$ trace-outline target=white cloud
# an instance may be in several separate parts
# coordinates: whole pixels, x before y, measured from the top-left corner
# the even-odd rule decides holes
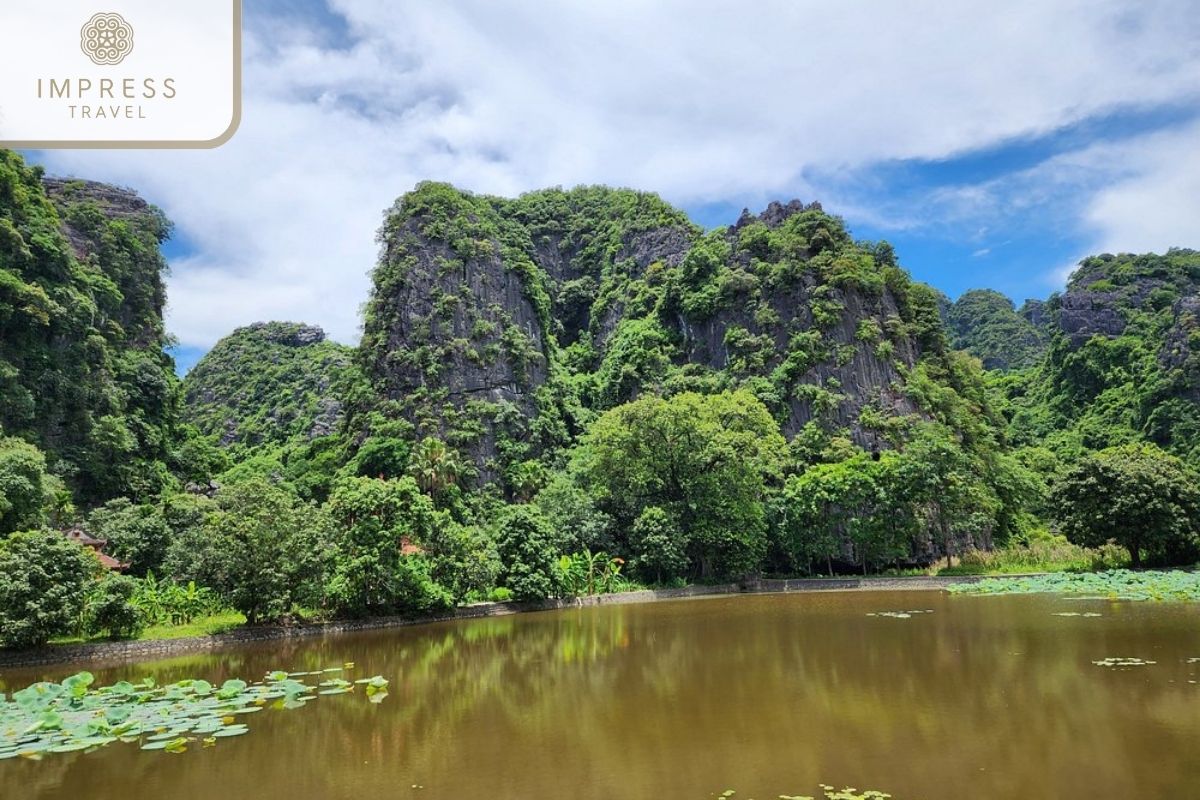
[[[1112,158],[1125,165],[1126,176],[1097,192],[1086,210],[1085,219],[1096,229],[1101,250],[1115,252],[1163,251],[1173,246],[1200,247],[1200,125],[1190,125],[1180,130],[1166,132],[1149,137],[1123,152],[1114,153]]]
[[[511,193],[546,185],[600,182],[658,190],[676,203],[759,198],[808,190],[802,176],[810,169],[853,171],[885,159],[937,159],[1039,133],[1115,109],[1178,102],[1200,87],[1200,17],[1189,0],[1150,3],[1083,0],[1038,0],[848,4],[779,0],[749,4],[693,0],[585,2],[330,0],[347,22],[349,43],[299,26],[295,12],[280,20],[248,3],[244,123],[232,142],[213,152],[46,152],[39,157],[53,170],[132,185],[165,210],[197,252],[173,265],[169,326],[185,345],[205,347],[238,325],[274,317],[316,322],[341,341],[354,341],[376,251],[374,236],[383,209],[420,179],[448,180],[478,191]],[[1197,216],[1197,161],[1179,139],[1169,151],[1190,163],[1190,178],[1174,170],[1167,150],[1138,157],[1118,186],[1098,188],[1085,220],[1124,242],[1155,242],[1174,235]],[[946,209],[984,209],[996,196],[977,189],[940,204]],[[1164,196],[1180,202],[1152,224]]]

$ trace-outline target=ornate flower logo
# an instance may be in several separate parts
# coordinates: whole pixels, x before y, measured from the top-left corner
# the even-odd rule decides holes
[[[119,63],[133,50],[133,29],[123,17],[116,13],[97,13],[86,22],[81,29],[81,49],[96,65],[114,65]]]

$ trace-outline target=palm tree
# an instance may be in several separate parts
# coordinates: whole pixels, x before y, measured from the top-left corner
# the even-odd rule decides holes
[[[430,437],[422,440],[414,449],[410,457],[408,471],[424,492],[435,498],[448,488],[456,484],[463,471],[463,465],[457,452],[438,439]]]

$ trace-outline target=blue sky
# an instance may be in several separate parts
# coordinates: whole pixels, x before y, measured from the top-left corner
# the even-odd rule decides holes
[[[246,0],[244,123],[232,142],[214,151],[48,151],[28,155],[56,173],[113,181],[137,189],[174,219],[168,316],[182,370],[232,328],[265,318],[319,323],[337,340],[354,342],[376,252],[373,234],[390,202],[422,179],[446,180],[473,190],[509,195],[545,186],[603,183],[656,191],[707,226],[728,224],[746,207],[756,212],[772,199],[816,200],[845,218],[856,237],[889,240],[910,272],[954,297],[969,287],[995,287],[1019,301],[1061,289],[1072,264],[1088,253],[1200,245],[1200,16],[1190,0],[1038,0],[831,4],[801,0],[759,0],[747,6],[704,0],[636,1],[447,0],[437,3],[378,0]]]

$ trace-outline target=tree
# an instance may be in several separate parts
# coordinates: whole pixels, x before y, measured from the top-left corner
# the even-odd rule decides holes
[[[180,440],[170,455],[173,469],[184,482],[202,485],[206,484],[215,476],[229,468],[230,462],[227,452],[199,433],[193,425],[180,426]]]
[[[408,474],[415,479],[421,490],[435,499],[450,487],[456,484],[463,471],[463,466],[456,452],[439,439],[433,438],[425,438],[415,447],[410,458]]]
[[[581,473],[596,495],[600,508],[615,517],[617,530],[629,531],[647,507],[658,507],[670,518],[686,548],[688,574],[702,578],[739,576],[760,568],[766,548],[765,499],[769,485],[779,481],[788,446],[766,407],[749,392],[741,390],[710,395],[685,392],[667,399],[650,395],[606,412],[593,424],[577,456]],[[629,554],[636,560],[648,554],[630,549]]]
[[[954,553],[978,544],[986,549],[991,546],[990,536],[996,526],[996,519],[1002,504],[981,476],[981,467],[956,439],[952,430],[934,422],[919,426],[893,466],[894,493],[914,504],[920,522],[945,557],[949,567]]]
[[[26,648],[42,645],[50,639],[73,631],[80,617],[90,584],[101,568],[93,553],[58,533],[44,530],[14,533],[0,541],[0,645],[12,648]]]
[[[555,595],[559,588],[557,584],[555,535],[544,515],[535,505],[509,505],[502,509],[495,522],[497,547],[502,566],[501,580],[517,600],[539,600]]]
[[[787,481],[779,503],[782,509],[782,540],[794,563],[808,566],[824,561],[827,569],[832,573],[832,559],[846,548],[851,549],[864,572],[895,560],[905,554],[914,529],[913,509],[897,478],[898,455],[889,451],[876,460],[864,452],[842,462],[816,465]]]
[[[121,561],[129,564],[129,571],[134,575],[143,576],[150,572],[161,572],[171,538],[171,532],[159,508],[148,504],[134,504],[125,497],[108,502],[88,515],[86,528],[96,537],[107,541],[106,552]]]
[[[430,560],[419,554],[406,555],[401,551],[405,541],[418,546],[430,536],[434,521],[433,503],[410,477],[388,480],[349,476],[335,481],[327,507],[338,532],[334,567],[327,586],[330,599],[341,613],[358,616],[388,614],[407,611],[423,612],[450,604],[449,594],[432,580]]]
[[[203,554],[206,562],[200,571],[234,608],[244,613],[251,624],[279,619],[291,612],[296,604],[317,601],[320,595],[320,582],[327,555],[329,532],[328,519],[317,506],[302,504],[289,490],[260,479],[253,479],[223,488],[216,496],[217,510],[207,515],[204,522],[204,535],[210,545]]]
[[[181,582],[194,581],[205,586],[218,586],[218,575],[223,574],[225,557],[207,536],[204,523],[206,516],[216,510],[218,506],[213,499],[203,495],[187,494],[176,494],[165,499],[162,506],[162,515],[170,533],[170,540],[163,566],[163,574],[170,579]]]
[[[828,574],[833,575],[832,559],[840,553],[843,541],[848,496],[853,472],[846,462],[814,465],[801,474],[788,478],[779,501],[781,541],[784,549],[794,565],[814,572],[814,564],[824,563]]]
[[[687,539],[676,522],[666,510],[656,506],[649,506],[644,509],[632,526],[630,541],[632,548],[638,554],[632,566],[641,574],[657,582],[662,583],[686,573],[688,568]]]
[[[372,435],[361,444],[354,457],[347,466],[351,474],[367,477],[377,477],[384,478],[399,477],[407,473],[411,458],[411,450],[410,443],[407,439],[395,436]]]
[[[1144,561],[1183,563],[1194,559],[1200,539],[1200,490],[1197,486],[1197,476],[1178,459],[1151,444],[1133,444],[1109,448],[1085,456],[1055,483],[1052,490],[1051,503],[1063,532],[1071,542],[1085,546],[1096,547],[1113,540],[1128,550],[1133,568],[1140,567]]]
[[[612,538],[613,521],[611,516],[598,508],[594,497],[578,484],[578,476],[563,471],[553,475],[538,493],[534,502],[544,514],[558,538],[561,552],[575,552],[587,549],[606,550],[612,549],[615,543]]]
[[[500,564],[494,541],[484,527],[459,524],[448,512],[439,511],[422,545],[431,565],[430,573],[433,580],[448,591],[455,601],[462,601],[473,593],[482,593],[493,586],[500,570]]]
[[[44,508],[47,490],[45,457],[37,447],[17,438],[0,438],[0,535],[20,530],[35,528],[45,522]]]

